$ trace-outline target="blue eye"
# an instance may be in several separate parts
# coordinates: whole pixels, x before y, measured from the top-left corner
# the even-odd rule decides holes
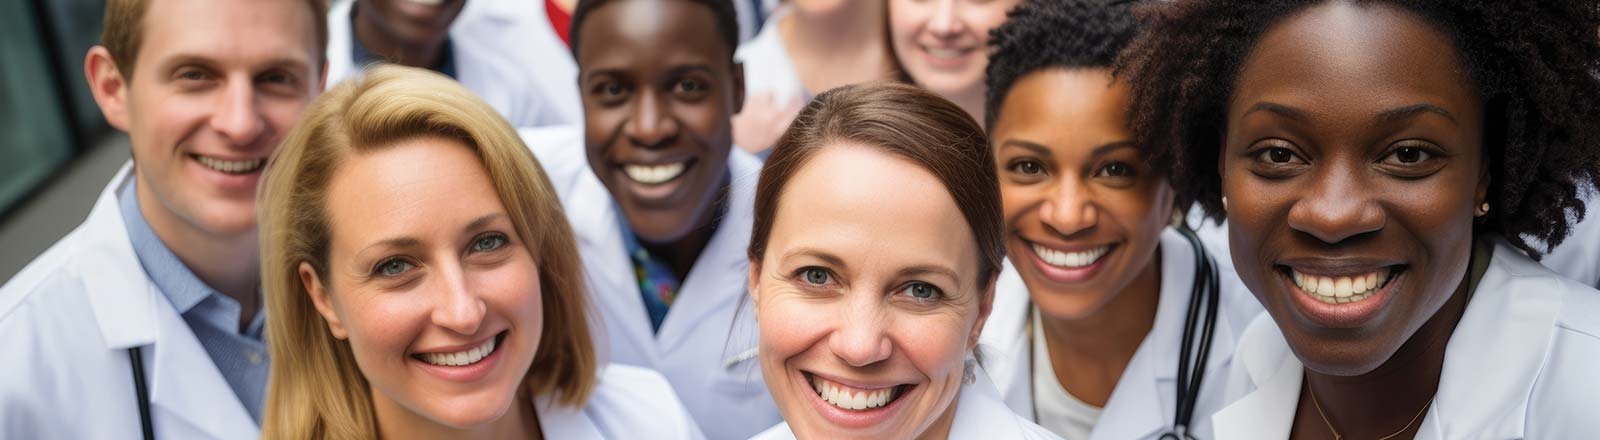
[[[938,288],[929,284],[920,282],[916,282],[909,285],[902,290],[906,294],[911,297],[920,300],[936,300],[943,297],[943,292]]]
[[[380,262],[374,269],[375,274],[387,277],[397,276],[406,272],[415,267],[411,263],[399,258],[392,258]]]
[[[474,241],[472,245],[471,250],[475,252],[485,252],[494,250],[500,248],[506,244],[507,240],[505,236],[498,234],[494,234],[481,237]]]
[[[825,285],[832,281],[832,277],[826,270],[815,267],[808,267],[801,269],[800,274],[803,281],[813,285]]]

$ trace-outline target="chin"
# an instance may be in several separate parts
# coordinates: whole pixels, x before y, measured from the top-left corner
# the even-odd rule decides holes
[[[474,397],[454,400],[436,400],[431,403],[436,411],[431,411],[428,417],[441,425],[460,430],[466,430],[481,427],[497,421],[506,415],[512,406],[508,396],[490,399]],[[488,402],[493,399],[497,402]]]

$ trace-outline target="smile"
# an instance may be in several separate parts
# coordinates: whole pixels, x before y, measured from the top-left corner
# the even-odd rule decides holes
[[[1066,268],[1081,268],[1089,266],[1097,262],[1112,249],[1112,245],[1104,245],[1082,251],[1068,252],[1052,249],[1036,243],[1030,243],[1032,251],[1042,260],[1049,265]]]
[[[1289,268],[1290,276],[1298,290],[1316,300],[1328,304],[1342,304],[1358,302],[1368,299],[1385,287],[1397,269],[1387,268],[1361,274],[1345,276],[1325,276],[1308,274]]]
[[[622,164],[622,168],[626,176],[631,180],[638,183],[648,185],[660,185],[671,181],[683,175],[691,161],[686,160],[681,162],[659,165]]]
[[[884,407],[896,401],[910,385],[905,384],[873,389],[856,388],[830,381],[815,375],[808,374],[813,391],[825,402],[835,407],[848,411],[864,411]]]
[[[255,172],[261,169],[266,164],[266,158],[262,158],[243,160],[225,160],[199,155],[191,155],[191,157],[204,166],[216,171],[228,174],[247,174]]]
[[[442,4],[444,0],[404,0],[411,3],[428,6],[437,6]]]
[[[486,358],[495,351],[498,342],[506,334],[502,333],[488,339],[477,346],[466,350],[452,352],[430,353],[418,353],[413,355],[414,358],[430,365],[450,367],[461,367],[475,364]]]
[[[944,60],[958,60],[967,56],[974,49],[970,48],[928,47],[930,46],[923,46],[924,51],[933,58]]]

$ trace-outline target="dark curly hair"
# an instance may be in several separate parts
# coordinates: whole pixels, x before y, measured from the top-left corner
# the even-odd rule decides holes
[[[986,74],[987,92],[985,110],[986,127],[993,127],[1006,94],[1017,80],[1029,73],[1046,68],[1112,68],[1119,53],[1128,46],[1138,32],[1138,26],[1130,6],[1110,3],[1106,0],[1027,0],[1009,11],[1005,23],[990,32],[991,51]]]
[[[733,55],[739,44],[739,26],[736,9],[731,0],[684,0],[691,3],[702,5],[710,9],[714,17],[718,34],[721,40],[726,44],[728,59],[731,65],[734,61]],[[596,9],[615,0],[580,0],[574,7],[571,17],[569,32],[570,50],[575,59],[581,46],[580,30],[590,14]]]
[[[1453,38],[1484,106],[1484,157],[1490,173],[1488,200],[1495,208],[1477,225],[1478,232],[1497,232],[1536,259],[1541,255],[1529,239],[1554,249],[1570,232],[1569,212],[1580,221],[1585,213],[1579,187],[1600,188],[1600,2],[1592,0],[1343,0],[1362,4],[1385,3],[1416,13]],[[1329,0],[1189,0],[1152,4],[1139,11],[1148,32],[1139,36],[1119,61],[1116,72],[1127,76],[1132,86],[1131,124],[1139,144],[1165,149],[1174,161],[1173,186],[1185,189],[1214,218],[1223,218],[1217,161],[1226,123],[1225,117],[1240,68],[1258,39],[1274,24],[1303,9]]]

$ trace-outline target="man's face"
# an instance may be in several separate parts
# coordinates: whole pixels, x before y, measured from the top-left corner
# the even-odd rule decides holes
[[[154,0],[144,15],[143,38],[132,77],[120,86],[121,105],[112,110],[101,103],[112,123],[130,135],[144,212],[151,222],[197,231],[204,237],[229,238],[255,233],[255,190],[267,159],[321,87],[321,69],[312,9],[302,1],[194,0]]]
[[[647,242],[668,243],[680,240],[709,217],[725,176],[732,142],[730,118],[743,100],[742,68],[730,62],[731,50],[718,36],[714,14],[707,6],[685,1],[611,2],[594,10],[583,24],[577,63],[585,118],[588,161],[599,179],[607,187],[636,234]]]

